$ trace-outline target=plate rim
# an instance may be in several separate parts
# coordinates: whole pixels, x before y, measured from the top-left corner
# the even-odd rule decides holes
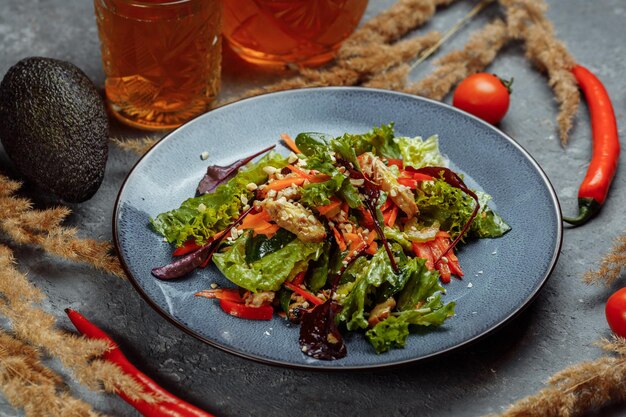
[[[136,161],[124,179],[117,194],[112,215],[112,236],[116,253],[125,274],[134,288],[148,305],[177,328],[208,345],[239,357],[259,363],[293,369],[333,372],[342,371],[358,371],[378,369],[389,369],[413,364],[449,354],[475,343],[496,332],[516,318],[532,304],[554,271],[561,251],[563,240],[563,227],[561,206],[555,190],[546,173],[532,155],[514,139],[502,130],[471,114],[440,101],[397,91],[365,87],[328,86],[330,87],[309,87],[265,93],[228,103],[210,110],[192,119],[165,135]],[[232,348],[205,337],[178,320],[154,301],[145,291],[131,272],[121,253],[118,235],[118,223],[121,197],[129,180],[141,162],[172,136],[182,129],[211,113],[217,112],[270,96],[277,96],[301,93],[305,91],[364,91],[373,93],[400,96],[437,105],[470,118],[494,131],[512,144],[531,164],[539,174],[550,195],[557,219],[556,244],[545,273],[537,287],[515,310],[492,326],[476,335],[457,344],[436,352],[390,363],[371,364],[367,365],[329,366],[322,364],[313,365],[304,363],[298,364],[291,362],[272,359]]]

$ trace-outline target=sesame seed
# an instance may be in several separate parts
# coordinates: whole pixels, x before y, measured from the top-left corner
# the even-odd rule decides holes
[[[214,289],[218,288],[218,285],[215,283],[211,283],[210,285],[212,289]]]
[[[209,156],[209,153],[206,151],[205,151],[200,154],[201,161],[202,160],[207,160]]]

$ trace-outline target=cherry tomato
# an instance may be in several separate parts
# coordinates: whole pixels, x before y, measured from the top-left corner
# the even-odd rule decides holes
[[[605,312],[608,324],[615,334],[622,337],[626,337],[626,286],[610,296],[605,307]]]
[[[503,81],[495,75],[487,73],[478,73],[465,78],[457,87],[453,96],[453,105],[490,123],[495,124],[499,123],[505,115],[509,107],[510,95],[510,88],[512,81]]]

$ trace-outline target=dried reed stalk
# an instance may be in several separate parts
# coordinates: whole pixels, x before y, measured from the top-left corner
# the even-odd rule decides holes
[[[547,6],[544,0],[499,0],[505,11],[510,35],[514,38],[524,40],[526,49],[526,56],[542,71],[547,72],[549,83],[554,92],[560,107],[557,119],[562,146],[567,144],[574,117],[578,108],[580,100],[580,95],[575,77],[571,74],[571,69],[575,65],[575,61],[563,43],[555,37],[553,25],[545,15]]]
[[[357,55],[363,55],[362,51],[371,45],[387,44],[396,41],[413,30],[421,26],[432,18],[436,11],[437,7],[449,5],[456,0],[399,0],[392,6],[366,22],[347,39],[342,45],[337,56],[338,61]]]
[[[603,356],[593,361],[580,363],[569,367],[559,372],[550,378],[548,382],[549,386],[543,389],[536,394],[525,398],[514,404],[498,417],[570,417],[579,416],[589,411],[598,409],[611,403],[626,400],[626,339],[615,337],[612,341],[604,340],[600,342],[601,347],[616,356]]]
[[[604,256],[600,263],[599,268],[595,271],[590,271],[585,274],[583,278],[583,281],[589,284],[596,284],[603,283],[607,286],[609,286],[619,279],[622,274],[622,271],[626,270],[626,232],[616,240],[616,244],[608,254]]]
[[[463,49],[451,52],[438,60],[436,69],[425,78],[405,88],[406,92],[440,100],[444,98],[456,84],[469,75],[476,73],[482,70],[494,60],[500,49],[508,42],[507,28],[505,23],[498,18],[472,35]]]
[[[17,244],[37,246],[49,253],[72,261],[83,262],[122,278],[125,276],[117,257],[111,253],[112,247],[109,242],[79,238],[76,229],[61,226],[62,223],[71,212],[67,207],[59,207],[42,210],[33,209],[31,200],[15,196],[14,193],[20,188],[21,184],[0,174],[0,230]]]
[[[55,327],[56,319],[36,305],[44,299],[43,293],[30,283],[26,276],[16,269],[12,252],[7,246],[0,245],[0,295],[2,299],[0,303],[0,313],[10,320],[16,338],[45,351],[60,361],[67,369],[71,370],[76,379],[82,384],[94,390],[104,389],[113,393],[122,391],[132,398],[153,401],[158,400],[152,394],[144,392],[143,388],[130,376],[125,374],[117,365],[97,358],[109,347],[106,341],[88,339],[63,332]]]
[[[111,139],[114,144],[124,150],[127,151],[133,152],[140,156],[145,154],[150,148],[160,140],[160,138],[147,136],[142,138],[133,138],[125,139],[113,138]]]
[[[62,378],[41,363],[39,352],[30,346],[0,330],[0,389],[7,400],[13,407],[23,409],[26,417],[42,417],[46,416],[63,417],[96,417],[100,415],[87,403],[74,397],[64,389]]]

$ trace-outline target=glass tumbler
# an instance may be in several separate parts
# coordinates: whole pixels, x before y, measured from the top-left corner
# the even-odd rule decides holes
[[[266,67],[280,67],[291,64],[302,66],[315,66],[323,64],[332,59],[341,44],[356,28],[368,4],[368,0],[224,0],[224,12],[223,33],[229,44],[240,57],[249,62]]]
[[[105,90],[108,104],[113,114],[124,123],[141,128],[153,130],[171,129],[206,111],[219,93],[221,65],[221,30],[222,4],[220,0],[94,0],[103,64],[106,77]]]

